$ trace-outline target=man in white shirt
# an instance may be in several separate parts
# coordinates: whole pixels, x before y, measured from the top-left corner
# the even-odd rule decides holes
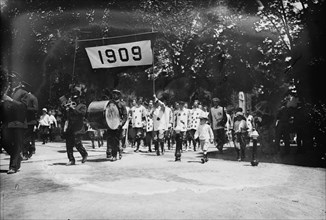
[[[142,140],[143,138],[143,132],[144,134],[143,128],[145,121],[146,110],[144,106],[142,104],[142,98],[140,97],[137,101],[135,107],[134,105],[131,109],[132,119],[131,117],[132,126],[136,135],[134,140],[133,143],[136,143],[136,147],[135,152],[139,152],[139,148]]]
[[[176,146],[175,157],[175,161],[181,161],[181,157],[182,145],[186,138],[187,125],[188,119],[188,110],[184,108],[184,106],[185,102],[180,101],[179,104],[179,109],[175,111],[175,119],[174,127],[176,138]]]
[[[197,100],[195,100],[193,106],[193,110],[192,108],[189,112],[188,119],[188,139],[190,143],[192,142],[194,149],[194,151],[196,151],[196,147],[198,140],[194,138],[194,135],[196,132],[200,123],[200,116],[201,116],[203,111],[199,108],[199,101]]]
[[[156,96],[154,94],[154,100],[155,104],[153,114],[153,141],[155,148],[156,153],[159,157],[160,153],[164,154],[164,136],[165,132],[168,128],[169,124],[169,120],[170,108],[167,107],[162,101],[158,100]]]
[[[48,109],[44,108],[42,110],[42,115],[41,115],[39,120],[38,129],[40,132],[41,138],[43,141],[42,145],[43,143],[44,145],[47,141],[48,135],[49,134],[50,120],[48,113],[47,115],[47,110]]]

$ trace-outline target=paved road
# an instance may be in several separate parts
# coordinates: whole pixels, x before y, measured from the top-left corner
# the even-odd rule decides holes
[[[183,153],[182,162],[174,162],[174,151],[168,151],[162,156],[157,156],[153,153],[134,153],[132,148],[128,148],[121,161],[111,162],[105,159],[105,148],[92,149],[90,143],[86,141],[85,145],[89,153],[89,160],[84,164],[80,163],[81,158],[78,152],[74,153],[77,160],[77,165],[68,167],[64,165],[67,161],[64,143],[49,143],[45,145],[37,144],[37,151],[33,158],[23,162],[21,171],[13,175],[8,175],[4,172],[8,169],[9,155],[1,154],[0,174],[1,180],[1,219],[238,219],[242,218],[251,219],[326,219],[325,186],[325,169],[263,162],[257,167],[250,166],[249,162],[237,162],[233,160],[226,159],[215,153],[215,149],[210,149],[210,161],[204,165],[200,163],[200,153],[191,151]]]

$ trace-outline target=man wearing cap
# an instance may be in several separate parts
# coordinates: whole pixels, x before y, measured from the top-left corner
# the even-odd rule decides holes
[[[208,158],[207,153],[209,147],[209,143],[213,143],[214,137],[214,135],[211,127],[207,124],[208,118],[207,113],[205,112],[201,112],[201,113],[199,116],[200,123],[194,135],[195,140],[196,139],[198,138],[199,140],[200,146],[203,152],[203,158],[201,159],[202,163],[208,162]]]
[[[112,91],[112,99],[118,108],[120,120],[120,124],[118,128],[113,130],[114,129],[108,128],[107,131],[107,158],[109,158],[113,162],[117,160],[117,155],[119,152],[119,159],[123,158],[122,157],[122,150],[123,149],[119,148],[120,140],[122,136],[122,128],[125,124],[127,120],[128,114],[127,116],[127,111],[125,103],[121,100],[121,93],[120,91],[116,89]]]
[[[176,140],[175,160],[176,161],[181,161],[181,156],[182,146],[186,138],[187,125],[188,119],[188,112],[184,107],[185,102],[181,101],[179,103],[179,109],[175,111],[175,116],[174,121],[175,119],[174,128]]]
[[[43,144],[47,143],[48,139],[50,123],[50,118],[48,114],[47,115],[47,110],[48,109],[44,108],[42,110],[42,115],[40,117],[38,127],[39,132],[40,130],[40,135],[43,142],[42,144]]]
[[[225,142],[225,135],[226,137],[225,130],[225,126],[227,118],[225,110],[222,106],[219,105],[220,101],[219,98],[214,98],[212,99],[213,103],[213,107],[210,109],[209,116],[209,121],[211,126],[213,130],[215,141],[217,145],[218,146],[216,146],[221,153],[223,152],[223,146]]]
[[[72,99],[76,104],[76,106],[70,105],[67,111],[67,126],[65,129],[67,157],[68,157],[69,161],[66,165],[68,166],[73,165],[75,165],[75,159],[73,153],[73,148],[76,147],[76,148],[81,155],[82,157],[82,163],[85,163],[87,159],[88,155],[88,154],[82,143],[82,137],[85,133],[86,131],[84,123],[85,116],[86,114],[87,108],[83,100],[77,95],[73,95]]]
[[[21,156],[23,145],[24,133],[27,128],[27,121],[26,117],[27,109],[27,101],[26,97],[28,93],[23,86],[21,82],[21,78],[15,74],[11,74],[10,77],[12,77],[13,83],[12,95],[3,94],[1,101],[2,114],[2,133],[1,144],[2,146],[10,156],[10,160],[9,169],[7,173],[10,174],[16,173],[21,167],[22,155]]]

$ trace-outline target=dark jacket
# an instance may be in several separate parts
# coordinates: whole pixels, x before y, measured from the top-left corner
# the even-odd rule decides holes
[[[87,108],[85,104],[80,103],[74,108],[76,109],[69,109],[68,114],[67,113],[68,124],[67,133],[82,134],[84,134],[86,131],[84,124],[84,121],[87,110]]]
[[[38,104],[38,99],[33,94],[29,93],[24,97],[26,104],[27,102],[27,124],[30,125],[35,125],[37,124],[37,120]]]
[[[8,124],[8,128],[27,128],[27,122],[26,118],[27,114],[27,102],[26,97],[28,93],[27,91],[22,88],[18,88],[14,93],[12,96],[13,101],[5,101],[4,104],[4,115],[6,119],[5,120]]]

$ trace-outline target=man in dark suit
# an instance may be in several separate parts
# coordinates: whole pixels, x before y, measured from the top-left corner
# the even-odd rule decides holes
[[[75,94],[72,98],[72,101],[76,103],[75,107],[71,105],[67,110],[67,127],[64,128],[65,135],[66,139],[66,144],[67,154],[69,161],[66,165],[68,166],[73,165],[75,165],[75,159],[73,154],[73,150],[74,146],[78,150],[82,157],[82,163],[85,163],[87,159],[88,155],[88,154],[82,143],[82,137],[86,132],[85,126],[84,123],[84,119],[86,114],[87,108],[83,101],[79,96]]]
[[[35,147],[35,130],[38,122],[37,121],[38,101],[37,97],[31,93],[32,88],[31,85],[26,82],[22,81],[23,86],[28,93],[25,98],[26,99],[27,107],[27,123],[28,127],[26,131],[25,132],[24,143],[22,152],[23,154],[23,159],[27,159],[31,157],[35,152],[36,148]]]
[[[21,82],[21,77],[17,74],[10,74],[12,83],[12,95],[3,94],[1,101],[2,119],[2,133],[1,144],[2,146],[10,156],[10,162],[9,167],[8,174],[14,174],[20,169],[21,165],[22,156],[21,155],[25,130],[27,129],[27,122],[26,118],[28,101],[27,96],[28,93]]]

